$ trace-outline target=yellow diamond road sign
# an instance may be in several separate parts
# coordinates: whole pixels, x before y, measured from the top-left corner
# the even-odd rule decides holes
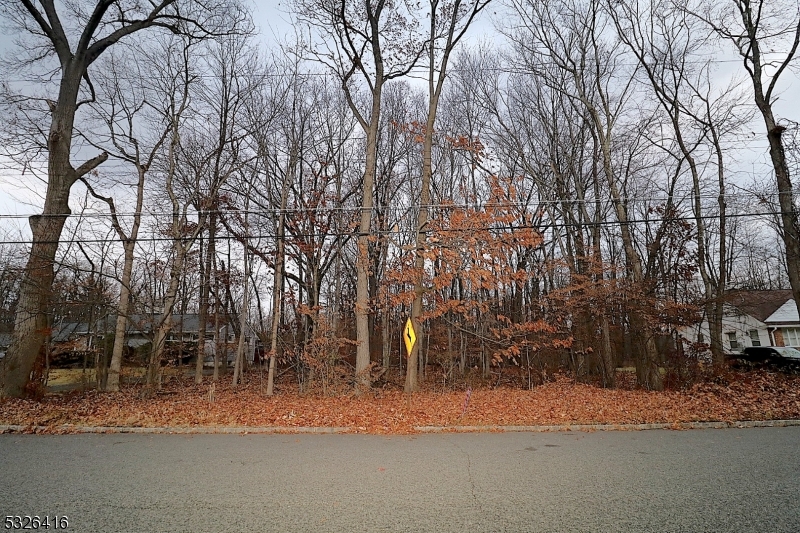
[[[403,340],[404,340],[408,355],[410,357],[413,347],[416,341],[416,336],[411,319],[409,318],[406,323],[403,333]]]

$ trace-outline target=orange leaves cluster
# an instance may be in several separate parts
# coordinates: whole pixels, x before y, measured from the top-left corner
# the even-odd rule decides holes
[[[42,401],[6,400],[0,403],[0,424],[48,426],[55,432],[62,432],[64,423],[81,426],[212,427],[270,427],[291,428],[308,426],[346,428],[355,432],[382,433],[410,433],[420,426],[472,426],[665,423],[800,418],[800,378],[764,372],[731,374],[728,384],[705,382],[685,391],[649,392],[639,390],[603,389],[561,377],[529,391],[512,388],[480,388],[473,391],[465,412],[465,391],[441,392],[424,391],[413,395],[410,400],[399,390],[381,390],[359,396],[330,397],[300,394],[287,383],[275,397],[263,397],[256,378],[249,374],[250,383],[233,390],[218,383],[214,402],[209,401],[206,385],[196,387],[190,380],[170,382],[164,393],[151,400],[139,399],[137,387],[127,387],[117,394],[91,392],[47,396]]]
[[[427,129],[425,124],[416,120],[407,123],[403,123],[392,119],[391,124],[394,128],[408,136],[416,143],[422,144],[424,141],[426,130]]]
[[[496,365],[507,361],[516,365],[521,365],[522,348],[527,347],[536,350],[541,348],[541,344],[533,339],[542,339],[541,333],[551,334],[546,337],[548,346],[554,346],[562,340],[555,335],[551,335],[558,332],[558,328],[552,323],[542,320],[531,320],[519,323],[514,323],[506,316],[497,314],[498,325],[487,328],[500,347],[495,349],[492,355],[492,363]]]
[[[438,292],[451,286],[458,279],[470,293],[488,290],[503,289],[525,281],[531,273],[515,268],[515,259],[526,250],[537,247],[542,243],[542,236],[529,224],[529,215],[514,202],[515,188],[513,180],[490,176],[491,197],[484,205],[466,206],[443,206],[440,214],[432,219],[429,225],[429,246],[424,253],[425,259],[437,267],[430,279],[430,288]],[[436,302],[437,311],[430,316],[438,316],[452,309],[463,313],[471,311],[473,305],[480,305],[471,298],[469,302],[449,301],[451,302]],[[466,303],[470,309],[463,308]]]
[[[524,312],[521,299],[513,310],[507,304],[511,295],[521,295],[532,276],[536,276],[530,259],[544,240],[533,224],[534,215],[521,203],[516,201],[519,177],[485,176],[488,198],[462,205],[448,204],[440,205],[430,213],[431,218],[426,226],[426,242],[418,249],[407,249],[388,270],[384,282],[386,289],[383,304],[390,307],[409,306],[415,297],[415,282],[422,278],[423,292],[423,320],[432,323],[443,318],[453,326],[485,343],[495,364],[507,361],[518,363],[522,350],[528,348],[539,349],[542,342],[564,342],[563,336],[551,335],[557,331],[553,324]],[[415,266],[416,253],[423,258],[424,267]]]

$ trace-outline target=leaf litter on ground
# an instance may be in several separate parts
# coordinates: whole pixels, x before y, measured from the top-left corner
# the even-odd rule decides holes
[[[800,419],[800,377],[765,371],[731,372],[722,379],[704,381],[684,390],[657,392],[628,388],[606,389],[578,382],[563,375],[529,390],[502,386],[493,388],[488,386],[445,392],[424,389],[409,396],[397,388],[377,388],[359,395],[351,393],[329,396],[316,393],[301,394],[295,384],[281,384],[276,395],[267,398],[258,383],[252,382],[235,387],[217,381],[212,401],[208,392],[209,384],[195,385],[191,379],[174,379],[165,385],[162,393],[146,400],[140,397],[141,385],[126,385],[118,393],[105,393],[92,390],[47,395],[40,400],[10,399],[0,401],[0,425],[45,426],[45,432],[59,433],[70,431],[63,426],[122,427],[239,427],[243,428],[274,427],[290,430],[301,427],[346,428],[358,433],[391,434],[414,433],[419,426],[556,426],[594,424],[610,425],[695,422]]]

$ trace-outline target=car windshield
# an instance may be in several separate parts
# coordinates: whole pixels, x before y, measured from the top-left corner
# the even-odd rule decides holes
[[[790,347],[781,347],[777,349],[779,354],[783,357],[795,359],[800,359],[800,350]]]

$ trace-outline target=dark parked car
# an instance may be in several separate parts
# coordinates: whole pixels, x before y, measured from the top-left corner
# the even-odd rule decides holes
[[[796,364],[800,363],[800,350],[790,347],[781,347],[772,346],[768,347],[746,347],[738,358],[755,363]]]

